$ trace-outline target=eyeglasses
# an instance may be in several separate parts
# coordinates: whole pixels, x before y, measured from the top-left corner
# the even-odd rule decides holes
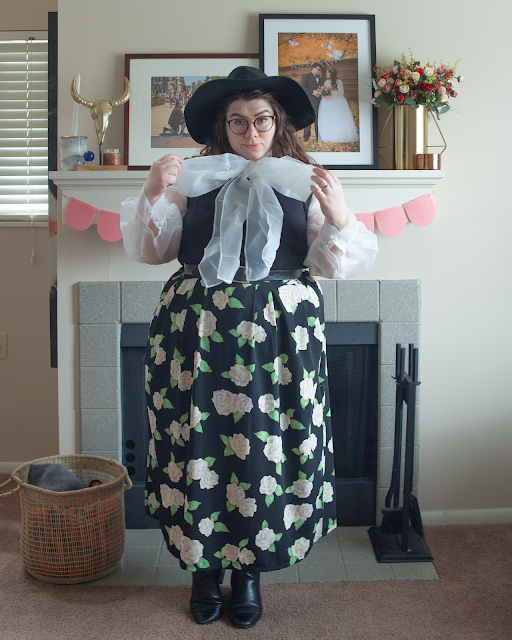
[[[267,132],[273,128],[275,116],[266,116],[261,116],[252,121],[254,128],[259,132]],[[236,118],[228,121],[228,126],[233,133],[238,135],[246,133],[249,127],[249,121],[241,118]]]

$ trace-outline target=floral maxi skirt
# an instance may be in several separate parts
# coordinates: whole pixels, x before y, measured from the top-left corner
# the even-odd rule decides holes
[[[146,361],[146,385],[150,432],[146,493],[146,513],[158,519],[168,548],[180,561],[181,567],[192,571],[225,567],[237,569],[250,564],[262,571],[279,570],[305,558],[314,543],[336,526],[336,511],[333,452],[326,372],[323,301],[318,285],[306,272],[300,279],[226,284],[207,289],[200,279],[179,272],[166,283],[151,326]]]

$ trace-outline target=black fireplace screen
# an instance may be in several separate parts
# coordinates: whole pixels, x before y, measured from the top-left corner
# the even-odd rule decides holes
[[[344,323],[328,325],[326,329],[330,403],[336,478],[338,522],[339,526],[371,525],[375,524],[375,506],[378,442],[378,417],[377,404],[378,377],[377,332],[374,323]],[[155,520],[145,515],[142,507],[149,431],[148,416],[145,401],[144,372],[146,344],[148,325],[123,325],[121,345],[122,363],[122,393],[123,459],[134,485],[133,490],[125,494],[127,528],[148,528],[158,526]]]

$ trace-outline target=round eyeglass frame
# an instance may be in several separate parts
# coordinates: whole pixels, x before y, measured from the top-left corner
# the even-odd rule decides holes
[[[258,132],[263,133],[270,131],[274,126],[276,116],[264,115],[266,116],[260,116],[252,121],[248,121],[244,118],[233,118],[232,120],[228,120],[227,123],[231,132],[237,135],[242,135],[246,133],[249,127],[249,124],[252,124],[253,126]],[[272,123],[268,129],[260,129],[256,124],[257,120],[263,117],[271,119]],[[234,131],[230,123],[239,120],[244,120],[246,124],[246,128],[242,131],[238,132]]]

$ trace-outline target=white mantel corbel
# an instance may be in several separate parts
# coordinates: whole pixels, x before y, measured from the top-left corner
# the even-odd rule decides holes
[[[384,170],[380,171],[360,170],[334,171],[344,188],[347,204],[356,213],[372,213],[382,209],[400,205],[426,194],[431,193],[445,175],[445,171],[406,171]],[[105,172],[97,171],[92,172],[80,171],[58,171],[49,173],[49,177],[66,196],[76,198],[101,209],[119,213],[121,202],[128,197],[137,197],[147,177],[148,171]],[[63,215],[68,201],[65,199],[61,202]]]

